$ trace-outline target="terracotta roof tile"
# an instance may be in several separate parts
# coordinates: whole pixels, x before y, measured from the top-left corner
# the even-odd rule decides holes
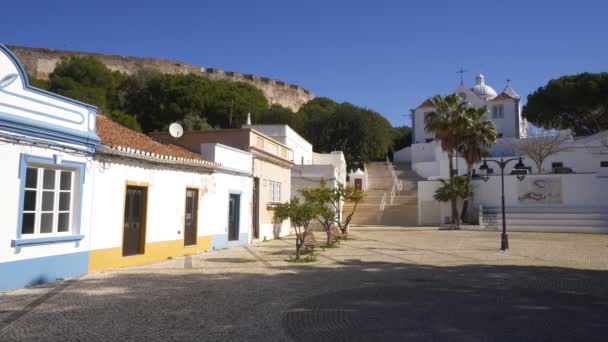
[[[200,155],[175,145],[162,143],[155,140],[144,134],[136,132],[117,123],[105,116],[97,114],[97,133],[101,140],[101,144],[110,147],[125,147],[135,149],[144,152],[153,153],[166,156],[171,156],[179,158],[183,158],[203,160]]]
[[[419,105],[416,109],[426,107],[434,107],[434,105],[432,101],[431,102],[431,98],[427,98],[423,103]]]
[[[504,92],[502,92],[495,97],[489,100],[489,101],[493,101],[506,100],[515,99],[515,98],[509,95]]]

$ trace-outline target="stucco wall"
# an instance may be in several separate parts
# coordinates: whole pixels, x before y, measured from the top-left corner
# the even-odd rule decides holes
[[[259,193],[260,197],[259,206],[259,223],[260,227],[259,234],[259,239],[271,239],[277,236],[284,236],[289,234],[289,221],[285,221],[279,225],[275,225],[273,219],[274,215],[274,211],[268,208],[268,204],[272,202],[270,181],[281,182],[281,202],[286,203],[292,198],[291,189],[290,169],[256,158],[253,160],[253,174],[260,179],[260,186]]]
[[[167,74],[195,74],[217,80],[235,81],[248,83],[261,90],[270,104],[278,104],[296,111],[303,105],[314,98],[314,94],[302,87],[277,80],[250,74],[242,74],[238,72],[227,72],[220,69],[207,68],[180,61],[164,59],[114,55],[98,53],[71,51],[17,46],[8,46],[21,61],[28,73],[39,79],[46,79],[63,57],[75,56],[89,56],[98,59],[110,69],[128,74],[133,74],[139,70],[148,69]]]
[[[90,269],[97,270],[125,266],[180,255],[191,254],[208,250],[226,247],[228,228],[228,202],[230,193],[241,194],[239,234],[242,244],[250,241],[252,181],[251,177],[216,173],[212,175],[147,164],[136,161],[127,161],[104,157],[96,157],[94,168],[95,183],[94,188],[93,209],[91,213],[91,254]],[[142,256],[121,257],[122,247],[125,198],[126,185],[139,185],[147,188],[147,207],[145,237],[145,252]],[[197,224],[197,246],[183,247],[184,233],[185,199],[187,188],[199,189],[199,202]]]

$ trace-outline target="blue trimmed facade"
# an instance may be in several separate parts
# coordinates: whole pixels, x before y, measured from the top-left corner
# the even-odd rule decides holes
[[[0,166],[0,215],[3,219],[0,223],[0,291],[53,281],[57,279],[77,276],[88,272],[89,255],[87,239],[90,233],[90,205],[92,190],[86,181],[89,170],[87,163],[101,141],[96,134],[96,107],[30,86],[25,72],[19,61],[4,45],[0,44],[0,139],[11,143],[0,145],[0,158],[3,162]],[[39,186],[35,193],[36,209],[29,209],[27,213],[35,213],[35,222],[40,222],[43,213],[52,213],[52,233],[38,232],[22,235],[26,171],[29,166],[72,171],[69,207],[69,223],[67,232],[57,230],[60,214],[68,209],[59,209],[59,185],[54,185],[53,190],[46,190]],[[52,212],[42,207],[42,195],[53,191]],[[38,184],[43,179],[37,178]]]

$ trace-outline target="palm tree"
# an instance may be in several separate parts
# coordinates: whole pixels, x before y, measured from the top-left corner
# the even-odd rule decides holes
[[[443,179],[436,180],[442,184],[436,191],[433,197],[437,201],[441,202],[456,201],[459,199],[463,199],[469,196],[470,192],[470,188],[467,182],[466,177],[461,176],[457,176],[452,178],[452,183],[449,182]]]
[[[494,123],[486,118],[486,107],[479,108],[468,108],[463,122],[460,126],[461,132],[461,137],[458,144],[457,149],[467,163],[467,168],[466,187],[470,187],[471,178],[474,164],[480,162],[483,157],[488,154],[488,149],[496,142],[497,134]],[[464,198],[461,216],[461,221],[466,221],[470,195]]]
[[[452,188],[454,184],[453,159],[455,150],[458,145],[461,126],[464,122],[464,118],[468,105],[457,93],[444,97],[437,95],[431,99],[434,107],[434,111],[427,113],[425,117],[425,129],[429,132],[433,133],[435,137],[440,143],[443,150],[448,153],[449,167],[449,183]],[[459,218],[456,199],[451,199],[452,222],[459,227]]]

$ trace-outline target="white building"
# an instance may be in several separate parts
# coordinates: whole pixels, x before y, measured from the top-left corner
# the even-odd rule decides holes
[[[90,236],[90,215],[93,193],[93,166],[92,155],[100,140],[95,132],[96,107],[31,87],[28,83],[25,71],[14,55],[4,46],[0,44],[0,158],[2,162],[0,171],[0,290],[53,281],[58,278],[74,276],[86,273],[88,269]]]
[[[217,144],[203,144],[203,156],[173,145],[160,143],[143,134],[132,131],[102,116],[98,116],[98,133],[102,141],[94,160],[91,176],[94,182],[94,195],[91,213],[91,233],[89,271],[95,271],[121,267],[234,246],[248,244],[252,238],[252,157],[250,153]]]
[[[522,162],[531,168],[533,175],[528,175],[521,183],[512,172],[515,161],[505,168],[505,197],[511,230],[539,231],[608,232],[608,207],[601,199],[608,188],[608,155],[599,153],[604,147],[601,142],[606,138],[606,131],[589,137],[571,138],[563,144],[569,149],[550,156],[543,162],[541,175],[532,160],[522,155]],[[414,137],[412,146],[396,153],[396,161],[411,162],[413,170],[428,181],[418,182],[418,216],[420,225],[444,224],[450,221],[451,211],[448,203],[437,203],[432,197],[439,185],[436,179],[449,177],[448,157],[434,137],[424,130],[424,115],[433,110],[430,98],[413,111]],[[503,155],[505,159],[518,157],[520,153],[514,148],[520,139],[526,139],[527,122],[521,116],[521,100],[508,84],[500,95],[486,84],[483,75],[477,75],[475,87],[468,88],[461,84],[455,91],[475,107],[485,106],[488,110],[488,118],[495,123],[499,136],[495,145],[490,148],[491,159],[497,160]],[[488,216],[496,215],[500,200],[500,169],[490,161],[490,178],[487,184],[477,178],[473,182],[473,194],[470,210],[481,216],[481,227],[487,227]],[[465,174],[467,166],[464,158],[454,157],[453,164],[459,175]],[[555,168],[570,168],[574,174],[552,174]],[[473,167],[475,172],[479,173],[479,163]],[[551,184],[546,189],[538,184]]]
[[[486,84],[484,75],[480,74],[476,76],[476,82],[474,86],[470,88],[461,83],[453,92],[459,95],[473,107],[477,108],[484,107],[487,109],[487,118],[495,123],[499,138],[516,138],[525,137],[527,126],[527,122],[522,116],[522,106],[521,99],[509,84],[506,85],[503,91],[499,94],[490,86]],[[435,139],[432,133],[426,131],[425,126],[425,118],[426,114],[434,110],[431,98],[429,98],[416,108],[411,110],[412,114],[413,138],[413,144],[429,143]]]
[[[287,125],[271,125],[261,124],[259,125],[248,125],[244,127],[251,128],[263,133],[284,144],[293,150],[293,161],[295,165],[291,171],[292,196],[299,196],[299,190],[303,188],[315,187],[319,186],[321,179],[325,180],[329,186],[333,187],[340,183],[345,185],[346,179],[346,162],[342,151],[334,151],[330,153],[317,153],[313,152],[313,146],[305,139]]]

